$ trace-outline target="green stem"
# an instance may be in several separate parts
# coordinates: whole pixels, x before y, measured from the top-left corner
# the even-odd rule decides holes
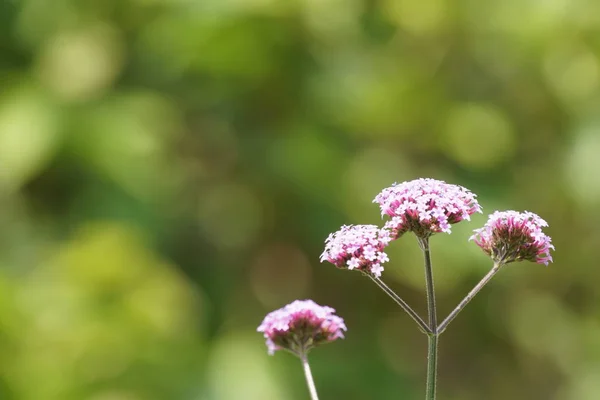
[[[429,245],[429,238],[421,238],[419,242],[424,253],[425,265],[426,290],[427,294],[428,318],[429,322],[429,326],[431,330],[434,334],[437,333],[437,324],[436,303],[434,285],[432,268],[430,252]]]
[[[481,280],[467,295],[458,305],[438,327],[438,334],[440,334],[445,331],[445,330],[450,323],[465,307],[475,296],[492,278],[495,274],[499,271],[502,264],[495,263],[493,267]]]
[[[310,392],[311,400],[318,400],[318,397],[314,381],[312,375],[311,371],[306,354],[305,352],[300,357],[302,362],[306,380],[309,391]]]
[[[438,332],[436,308],[436,303],[434,285],[432,267],[429,244],[429,237],[418,238],[419,244],[424,254],[425,266],[424,264],[425,273],[428,311],[429,327],[432,333],[428,335],[428,354],[427,371],[426,394],[426,400],[435,400],[436,396],[437,360],[438,356],[437,352],[438,348]]]
[[[438,354],[437,350],[439,334],[432,334],[428,336],[428,349],[427,370],[426,393],[426,400],[435,400],[436,396],[437,362]]]
[[[367,274],[371,279],[376,284],[408,314],[417,324],[421,331],[426,334],[431,334],[432,332],[430,328],[416,312],[399,296],[380,279],[380,278],[372,276],[371,274]]]

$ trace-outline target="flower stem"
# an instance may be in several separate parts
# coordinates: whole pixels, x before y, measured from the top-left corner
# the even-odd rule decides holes
[[[428,355],[427,370],[426,393],[426,400],[435,400],[436,396],[437,360],[438,356],[437,352],[438,348],[438,333],[436,309],[436,303],[432,268],[429,244],[429,237],[418,238],[419,244],[424,254],[424,264],[426,283],[429,327],[431,332],[428,336]]]
[[[380,279],[380,278],[372,276],[371,274],[367,274],[380,288],[402,308],[417,324],[422,332],[429,335],[432,331],[418,314],[399,296]]]
[[[436,382],[437,364],[438,352],[437,354],[438,338],[439,338],[438,334],[432,334],[428,336],[428,349],[427,370],[426,393],[426,400],[435,400],[436,396]]]
[[[429,327],[433,333],[437,333],[437,324],[436,303],[432,268],[429,244],[429,238],[419,238],[419,243],[424,253],[425,265],[424,264],[425,270],[426,285],[427,299],[428,313]]]
[[[318,400],[318,397],[311,371],[306,354],[305,353],[300,357],[302,362],[306,380],[309,391],[310,392],[311,400]]]
[[[503,264],[495,263],[493,267],[481,280],[467,295],[458,305],[439,326],[438,330],[438,334],[442,334],[449,324],[465,307],[475,296],[492,278],[499,270],[502,265]]]

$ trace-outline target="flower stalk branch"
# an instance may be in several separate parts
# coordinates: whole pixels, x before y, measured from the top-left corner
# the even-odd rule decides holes
[[[376,284],[393,300],[416,322],[420,330],[429,336],[432,332],[430,328],[423,320],[405,301],[383,282],[380,278],[367,274],[371,279]]]
[[[493,277],[500,269],[503,264],[495,263],[493,267],[481,280],[467,295],[457,306],[446,318],[438,327],[438,334],[443,333],[447,327],[476,295]]]

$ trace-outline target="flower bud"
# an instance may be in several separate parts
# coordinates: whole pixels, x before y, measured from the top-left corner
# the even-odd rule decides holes
[[[470,238],[490,256],[496,263],[501,264],[525,260],[547,265],[552,261],[550,249],[555,250],[551,242],[551,238],[542,232],[542,228],[548,226],[547,222],[534,213],[526,211],[522,213],[515,211],[497,211],[490,215],[488,220],[484,227],[474,230],[475,234]]]

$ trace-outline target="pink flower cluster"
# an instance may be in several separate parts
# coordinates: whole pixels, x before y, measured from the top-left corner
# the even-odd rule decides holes
[[[374,225],[351,225],[344,226],[338,231],[330,235],[326,240],[325,250],[320,257],[321,262],[327,261],[339,268],[355,269],[369,273],[376,277],[380,277],[383,270],[382,264],[390,260],[387,255],[383,250],[392,239],[390,230],[381,229]]]
[[[419,237],[427,237],[438,232],[451,233],[450,225],[463,220],[469,220],[471,215],[476,212],[481,212],[481,208],[476,199],[476,195],[461,186],[449,184],[442,181],[426,178],[422,178],[394,185],[385,189],[377,195],[373,202],[379,204],[382,216],[387,214],[392,219],[385,224],[386,228],[392,230],[395,239],[408,231],[412,231]]]
[[[277,350],[285,349],[299,356],[303,356],[312,348],[321,344],[331,342],[339,338],[344,338],[343,331],[347,330],[342,318],[334,314],[335,310],[331,307],[321,306],[310,300],[297,300],[268,314],[257,329],[258,332],[263,332],[268,350],[271,355]]]
[[[490,215],[488,221],[482,228],[475,230],[475,234],[470,238],[489,255],[495,262],[505,264],[512,262],[525,260],[547,265],[553,260],[549,252],[555,248],[551,243],[551,238],[542,232],[542,228],[548,226],[547,222],[534,213],[526,211],[522,213],[515,211],[497,211]]]

